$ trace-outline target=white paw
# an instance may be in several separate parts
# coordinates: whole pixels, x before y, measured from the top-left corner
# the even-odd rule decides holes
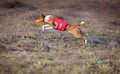
[[[87,44],[87,38],[85,41],[85,44]]]

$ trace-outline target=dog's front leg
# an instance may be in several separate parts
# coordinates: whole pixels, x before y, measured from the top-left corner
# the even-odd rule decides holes
[[[43,25],[42,28],[42,32],[44,32],[46,28],[47,29],[51,29],[52,27],[47,24],[48,25]]]

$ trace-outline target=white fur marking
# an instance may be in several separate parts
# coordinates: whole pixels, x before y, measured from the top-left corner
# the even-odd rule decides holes
[[[87,44],[87,38],[85,41],[85,44]]]
[[[84,24],[86,22],[82,21],[81,24]]]
[[[44,22],[47,23],[48,23],[49,19],[52,15],[46,15],[44,19]]]

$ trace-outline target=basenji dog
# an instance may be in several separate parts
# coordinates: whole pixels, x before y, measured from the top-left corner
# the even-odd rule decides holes
[[[87,35],[86,35],[82,32],[81,28],[84,28],[85,26],[84,22],[81,22],[81,23],[77,25],[73,25],[68,23],[57,17],[52,15],[45,15],[41,13],[40,17],[35,21],[37,22],[35,22],[37,26],[41,26],[43,24],[41,23],[46,23],[54,29],[58,31],[67,31],[71,33],[77,38],[81,40],[84,40],[85,44],[87,43]]]

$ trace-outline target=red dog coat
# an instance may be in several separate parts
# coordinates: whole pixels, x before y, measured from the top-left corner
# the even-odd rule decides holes
[[[64,31],[65,31],[65,29],[67,25],[67,23],[59,18],[55,18],[57,17],[49,19],[49,21],[52,21],[57,23],[55,27],[54,28],[55,30]]]

